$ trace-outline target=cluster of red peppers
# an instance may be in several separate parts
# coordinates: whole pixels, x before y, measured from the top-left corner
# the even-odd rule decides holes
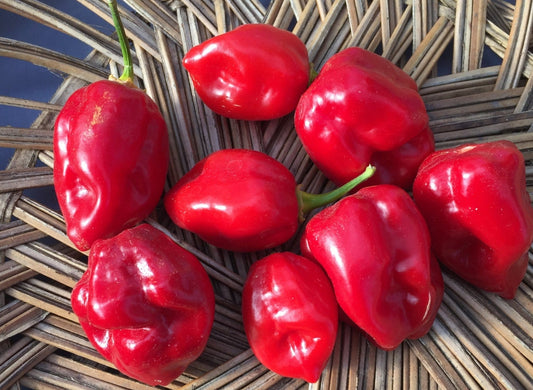
[[[533,208],[526,188],[524,160],[516,145],[506,141],[466,145],[437,152],[425,107],[414,80],[387,59],[358,47],[348,48],[330,57],[316,76],[306,65],[308,58],[302,42],[288,32],[261,24],[244,26],[201,43],[186,54],[183,62],[200,97],[215,113],[239,120],[270,120],[293,112],[295,129],[306,152],[323,174],[346,192],[315,206],[324,208],[307,221],[300,242],[301,253],[275,252],[252,265],[243,292],[242,312],[246,335],[257,358],[267,367],[282,375],[316,382],[335,344],[334,334],[339,317],[357,326],[379,347],[388,350],[396,348],[403,340],[422,337],[430,330],[442,300],[444,287],[441,265],[480,288],[512,299],[527,269],[528,251],[533,240]],[[277,247],[293,236],[302,220],[301,193],[289,171],[273,159],[256,151],[218,151],[201,161],[165,195],[165,208],[177,226],[195,233],[212,245],[235,251],[255,251]],[[308,86],[301,80],[308,76]]]
[[[214,291],[207,273],[195,256],[174,242],[165,233],[143,222],[155,208],[163,194],[169,159],[169,145],[166,123],[155,102],[143,91],[134,85],[131,58],[115,1],[109,1],[124,57],[124,71],[120,78],[98,81],[76,91],[69,97],[56,120],[54,131],[54,184],[58,202],[65,219],[68,237],[80,251],[90,250],[87,270],[72,291],[71,305],[90,341],[100,353],[126,375],[150,385],[165,385],[179,376],[191,362],[198,358],[206,346],[214,320]]]
[[[294,113],[295,130],[312,161],[338,188],[324,195],[302,192],[290,171],[282,163],[259,151],[233,149],[216,151],[199,162],[164,194],[163,204],[173,223],[221,249],[241,252],[274,250],[251,267],[242,294],[242,318],[251,349],[264,365],[280,375],[317,382],[334,348],[339,318],[358,326],[380,348],[392,350],[406,339],[418,338],[430,331],[445,291],[441,264],[478,287],[511,299],[526,272],[529,248],[533,240],[533,209],[526,189],[524,159],[514,144],[504,141],[472,145],[436,151],[423,100],[414,81],[399,68],[381,56],[359,48],[348,48],[331,57],[316,76],[311,69],[305,44],[292,33],[263,23],[242,26],[201,43],[186,54],[183,62],[202,101],[217,114],[239,120],[270,120]],[[198,260],[154,227],[142,223],[162,195],[168,160],[168,143],[165,124],[156,106],[141,90],[121,81],[101,81],[72,94],[56,122],[54,175],[57,194],[71,240],[82,250],[90,249],[88,269],[72,293],[72,305],[87,335],[98,350],[126,374],[150,384],[168,384],[204,351],[214,316],[214,293],[209,279]],[[323,208],[306,221],[300,243],[301,254],[275,250],[294,237],[307,214],[316,208]]]

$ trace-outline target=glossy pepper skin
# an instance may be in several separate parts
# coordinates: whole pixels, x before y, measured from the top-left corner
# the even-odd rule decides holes
[[[164,198],[165,209],[175,224],[182,228],[193,232],[208,243],[223,249],[242,252],[259,250],[276,246],[286,241],[296,232],[298,225],[298,204],[295,178],[285,166],[266,154],[256,151],[240,149],[228,149],[214,152],[198,163],[171,188]]]
[[[294,110],[301,95],[309,85],[310,69],[307,49],[303,42],[293,33],[267,24],[245,24],[223,34],[214,37],[190,49],[183,59],[183,64],[190,75],[198,95],[207,106],[215,112],[228,118],[248,120],[270,120],[289,114]]]
[[[420,96],[415,81],[402,70],[386,59],[372,52],[352,46],[332,56],[324,65],[316,78],[302,96],[295,111],[295,129],[307,153],[320,170],[337,185],[341,185],[361,172],[370,164],[376,167],[376,174],[364,185],[383,184],[393,184],[408,190],[411,186],[419,165],[427,155],[434,151],[434,139],[428,125],[428,118],[423,100]]]
[[[155,207],[163,192],[169,157],[167,127],[157,105],[141,90],[130,84],[117,81],[102,80],[75,91],[66,102],[55,122],[54,139],[54,183],[59,205],[66,221],[68,236],[78,249],[87,251],[95,240],[108,238],[141,222]]]
[[[100,353],[123,373],[149,385],[165,385],[179,376],[204,350],[214,320],[214,295],[213,288],[206,272],[196,257],[175,243],[163,233],[148,224],[141,224],[107,240],[99,240],[94,244],[89,256],[88,269],[74,288],[71,299],[73,309],[90,341]]]
[[[413,187],[413,197],[426,220],[432,236],[433,250],[439,261],[465,280],[482,289],[497,293],[504,298],[513,298],[518,287],[526,272],[529,248],[533,240],[533,211],[526,187],[524,158],[517,147],[509,141],[497,141],[480,144],[469,144],[435,152],[426,159],[421,166]]]
[[[164,199],[165,209],[174,223],[181,228],[193,232],[205,241],[219,248],[239,252],[249,252],[273,248],[286,242],[296,233],[301,217],[309,210],[336,199],[347,192],[342,188],[320,195],[308,194],[298,189],[294,176],[283,164],[263,152],[243,149],[223,149],[215,152],[200,161],[167,192]],[[368,166],[363,174],[348,183],[348,187],[372,175],[375,169]]]
[[[443,297],[443,279],[438,263],[432,254],[429,231],[423,218],[412,199],[406,191],[396,186],[384,184],[366,187],[326,208],[311,218],[306,227],[301,240],[302,254],[317,261],[322,265],[332,282],[339,305],[348,318],[365,332],[381,349],[390,350],[396,348],[403,340],[418,338],[426,334],[432,325]]]
[[[300,378],[312,383],[318,380],[334,348],[338,324],[338,309],[332,286],[327,276],[319,265],[308,259],[290,252],[281,252],[272,254],[254,263],[249,272],[243,291],[242,312],[245,331],[252,349],[259,361],[269,369],[285,377]]]

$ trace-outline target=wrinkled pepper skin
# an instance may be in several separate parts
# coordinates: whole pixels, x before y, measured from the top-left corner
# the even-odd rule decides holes
[[[298,378],[314,383],[318,380],[334,348],[338,324],[338,308],[332,286],[327,276],[319,265],[308,259],[290,252],[281,252],[272,254],[254,263],[250,270],[243,290],[242,311],[244,328],[251,347],[258,360],[269,369],[285,377]]]
[[[206,272],[196,257],[175,243],[163,233],[148,224],[141,224],[107,240],[99,240],[94,244],[89,256],[88,268],[74,288],[71,299],[73,309],[90,341],[100,353],[126,375],[150,385],[165,385],[176,378],[203,352],[211,330],[214,318],[214,291]]]
[[[240,252],[256,251],[274,247],[285,242],[294,235],[298,227],[299,208],[296,193],[296,181],[291,172],[282,164],[268,155],[258,151],[239,149],[225,149],[213,153],[199,162],[173,186],[164,198],[164,206],[169,216],[176,225],[196,234],[205,241],[219,248]]]
[[[413,197],[426,220],[432,236],[433,250],[439,261],[462,278],[481,289],[497,293],[504,298],[512,299],[526,272],[528,261],[528,251],[533,240],[533,212],[529,195],[526,189],[524,159],[518,148],[510,141],[497,141],[480,144],[468,144],[436,152],[428,157],[421,166],[413,187]]]
[[[434,151],[434,138],[428,126],[428,117],[423,100],[419,94],[415,81],[402,70],[386,59],[376,54],[357,47],[351,47],[336,54],[325,63],[317,77],[302,96],[295,111],[295,129],[307,153],[320,170],[337,185],[341,185],[360,173],[370,164],[376,167],[376,174],[363,185],[367,186],[378,184],[393,184],[410,190],[419,165],[427,155]]]
[[[246,24],[220,35],[214,37],[190,49],[183,59],[183,65],[189,73],[199,97],[214,112],[229,118],[248,120],[268,120],[278,118],[293,112],[301,95],[309,85],[310,67],[306,46],[296,35],[288,31],[266,24]]]
[[[68,99],[56,120],[54,134],[54,183],[59,205],[66,221],[68,236],[78,249],[87,251],[95,240],[108,238],[141,222],[155,207],[163,193],[169,158],[168,136],[166,124],[156,104],[140,89],[116,81],[102,80],[75,91]]]
[[[310,219],[301,238],[301,254],[320,262],[332,282],[339,306],[349,319],[364,331],[381,349],[390,350],[396,348],[403,340],[419,338],[428,332],[433,323],[443,295],[443,279],[438,263],[431,251],[430,235],[425,222],[412,199],[406,191],[396,186],[383,184],[363,188],[321,211]]]

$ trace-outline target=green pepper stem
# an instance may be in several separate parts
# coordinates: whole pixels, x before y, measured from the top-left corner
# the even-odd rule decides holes
[[[113,21],[117,34],[122,53],[123,59],[123,65],[124,67],[123,72],[119,79],[120,81],[132,83],[134,74],[133,69],[130,49],[123,24],[119,15],[118,6],[116,0],[109,0],[108,4],[110,8]]]
[[[303,220],[304,216],[314,209],[331,203],[339,199],[364,181],[370,178],[375,172],[376,168],[371,165],[368,165],[364,172],[345,184],[329,192],[321,194],[311,194],[297,189],[297,195],[299,206],[300,216],[300,220]]]

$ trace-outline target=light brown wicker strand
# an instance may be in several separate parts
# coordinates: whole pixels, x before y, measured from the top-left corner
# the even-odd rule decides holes
[[[530,271],[533,271],[533,266],[529,265],[527,272],[523,280],[523,282],[519,287],[519,293],[515,295],[516,302],[522,307],[529,312],[533,314],[533,289],[532,287],[533,283]],[[529,171],[526,175],[530,178]]]
[[[515,11],[507,45],[498,79],[496,83],[495,89],[516,87],[520,79],[527,60],[527,56],[533,25],[533,3],[529,0],[516,0]]]
[[[176,72],[174,68],[172,59],[176,57],[176,52],[171,48],[172,44],[162,30],[156,28],[156,34],[159,50],[163,58],[163,67],[168,90],[170,94],[169,98],[171,103],[169,109],[176,114],[177,124],[173,127],[183,130],[179,135],[179,141],[182,153],[185,158],[184,165],[181,172],[187,172],[198,160],[198,156],[194,153],[198,148],[199,143],[195,139],[195,134],[191,129],[190,122],[185,122],[185,115],[181,111],[182,107],[187,107],[182,100],[183,96],[178,95],[179,85]],[[183,154],[183,150],[187,153]]]
[[[76,19],[65,13],[37,1],[27,0],[20,1],[2,0],[0,3],[0,7],[19,14],[34,20],[39,23],[58,30],[76,38],[92,47],[111,59],[119,62],[121,58],[121,52],[116,40],[92,27]]]
[[[387,46],[392,35],[398,23],[402,13],[403,1],[395,0],[391,1],[387,0],[380,0],[381,33],[381,41],[385,47]]]
[[[104,372],[86,364],[59,355],[53,354],[47,357],[38,367],[45,363],[49,365],[53,365],[59,369],[66,369],[70,371],[70,375],[77,373],[81,374],[92,380],[97,380],[104,381],[108,387],[114,385],[121,388],[129,388],[137,390],[146,390],[153,389],[153,387],[145,385],[124,376]],[[81,380],[80,383],[86,383],[90,386],[90,381],[85,381]],[[63,376],[68,378],[68,374]]]
[[[342,325],[340,325],[337,334],[335,347],[330,357],[319,383],[323,386],[327,388],[341,388],[339,382],[343,379],[341,378],[343,371],[342,367],[339,363],[343,357],[343,345],[341,344],[343,331]],[[311,386],[311,388],[315,387],[319,386]]]
[[[11,127],[2,127],[0,129],[0,147],[17,149],[46,150],[52,150],[52,144],[53,134],[47,129],[30,129]]]
[[[38,274],[34,271],[13,261],[5,261],[0,264],[0,277],[2,277],[0,284],[1,291],[3,291],[7,288],[11,286],[15,285],[22,281],[26,280]]]
[[[408,5],[402,14],[395,29],[394,30],[390,38],[384,46],[383,51],[381,55],[397,65],[401,66],[400,60],[403,59],[406,52],[412,44],[413,36],[413,17],[412,6]]]
[[[438,0],[413,0],[411,5],[412,9],[412,45],[414,50],[418,47],[431,27],[435,22],[438,11]]]
[[[445,17],[440,17],[414,52],[403,68],[417,83],[420,87],[425,82],[426,78],[430,75],[438,60],[444,51],[447,45],[453,37],[453,24]]]
[[[14,246],[26,243],[46,237],[46,234],[18,220],[14,220],[0,225],[0,250],[4,250]]]
[[[498,27],[494,24],[487,20],[486,43],[497,55],[501,57],[505,57],[510,37],[508,33]],[[525,77],[531,77],[533,70],[533,57],[529,54],[522,58],[526,60],[524,61],[522,71]],[[515,76],[519,76],[517,73]],[[504,75],[502,72],[502,76]]]
[[[447,98],[469,94],[475,95],[476,91],[471,91],[472,88],[480,88],[479,91],[490,91],[494,89],[494,85],[499,71],[499,65],[488,67],[456,74],[450,74],[432,78],[426,81],[420,88],[420,92],[423,98],[426,103],[435,100],[439,100],[443,98]]]
[[[0,96],[0,104],[9,106],[18,107],[35,110],[42,111],[44,110],[49,111],[55,111],[59,112],[63,106],[44,102],[34,101],[32,100],[13,97],[4,96]]]
[[[264,23],[270,24],[278,27],[283,19],[284,15],[290,15],[294,18],[293,10],[289,1],[281,0],[272,0],[269,4],[262,21]],[[279,17],[281,19],[276,19]]]
[[[39,204],[31,199],[23,196],[24,197],[19,197],[15,207],[13,210],[12,215],[17,218],[42,231],[48,235],[69,246],[75,250],[75,247],[66,234],[66,227],[63,217],[59,213]]]
[[[322,21],[326,19],[327,11],[327,5],[324,0],[316,0],[316,8],[318,11],[318,15],[319,17]]]
[[[295,34],[308,46],[310,41],[310,38],[314,33],[315,28],[319,21],[319,15],[315,12],[315,8],[312,2],[307,2],[304,8],[299,13],[295,15],[296,21],[295,25],[293,27],[292,32]],[[316,67],[316,63],[312,65]]]
[[[173,37],[179,44],[179,32],[173,12],[159,1],[139,0],[126,0],[125,2],[137,13],[142,16],[143,20],[133,16],[133,18],[138,23],[146,27],[146,23],[144,21],[148,20],[153,24],[167,33],[168,35]],[[139,37],[141,46],[150,34],[150,29],[147,29],[147,33],[143,33]],[[103,10],[107,20],[111,23],[108,10]],[[83,0],[88,3],[98,4],[98,1],[94,0]],[[119,8],[121,15],[128,15],[123,8]],[[128,39],[134,39],[135,35],[128,34]]]
[[[14,300],[0,308],[1,319],[0,324],[0,342],[3,342],[11,337],[15,336],[27,329],[44,320],[48,314],[47,312],[39,308],[23,302]]]
[[[436,382],[444,389],[464,389],[468,388],[461,375],[457,373],[454,367],[454,362],[448,361],[440,348],[427,337],[417,340],[408,340],[407,343],[410,348],[406,350],[410,358],[409,363],[404,366],[407,370],[416,365],[419,359],[424,362],[425,368],[429,371]],[[413,371],[409,371],[403,374],[408,384],[402,388],[416,388],[417,384],[416,378],[411,377]]]
[[[503,361],[498,361],[498,354],[494,355],[498,348],[488,340],[481,334],[482,329],[479,329],[475,334],[470,330],[475,328],[467,316],[457,320],[448,309],[446,304],[443,305],[439,315],[444,321],[453,323],[457,321],[456,325],[452,327],[454,336],[458,338],[464,347],[470,352],[471,356],[483,356],[482,366],[485,371],[485,376],[486,380],[491,380],[497,383],[501,383],[506,388],[521,388],[520,379],[511,375],[508,370],[509,366]],[[466,319],[467,323],[462,323],[460,319]],[[475,379],[480,381],[483,377]],[[454,361],[454,359],[449,360]]]
[[[48,167],[36,167],[32,168],[26,168],[14,169],[7,171],[0,171],[0,192],[9,192],[21,190],[29,188],[44,187],[49,186],[53,184],[53,178],[51,169]]]
[[[512,342],[501,335],[488,322],[472,319],[464,309],[450,299],[446,299],[445,308],[442,312],[443,319],[457,318],[459,326],[454,329],[454,335],[468,351],[470,356],[485,356],[478,353],[487,353],[488,358],[483,360],[483,365],[484,369],[490,372],[496,381],[503,382],[502,378],[510,382],[512,386],[527,386],[531,379],[529,375],[524,372],[524,368],[531,364],[530,360],[520,352]],[[463,333],[463,329],[473,329],[478,328],[477,334]]]
[[[446,121],[452,120],[463,113],[466,120],[469,115],[477,113],[482,114],[486,118],[488,118],[503,114],[512,114],[523,92],[523,88],[515,88],[501,90],[480,92],[479,90],[475,90],[471,93],[461,96],[456,95],[450,98],[444,98],[431,102],[426,103],[428,114],[431,118],[433,126],[441,121],[444,126]]]
[[[471,356],[469,350],[460,343],[456,335],[456,327],[461,325],[454,322],[446,323],[439,317],[435,322],[431,337],[432,342],[438,347],[453,365],[454,369],[457,373],[467,385],[469,389],[475,389],[492,388],[495,384],[492,378],[488,377],[481,365],[479,365],[478,361]]]
[[[65,367],[66,362],[63,360],[58,363],[51,363],[49,359],[56,356],[52,354],[38,364],[20,380],[20,384],[28,388],[42,390],[46,389],[55,390],[59,389],[66,390],[92,390],[96,388],[108,390],[120,390],[129,389],[146,390],[153,389],[153,387],[144,386],[138,382],[130,381],[125,381],[120,375],[113,375],[98,370],[96,375],[87,375],[91,367],[80,365],[76,366],[77,370]],[[123,386],[118,385],[123,384]]]
[[[48,282],[39,281],[37,278],[31,278],[14,286],[10,287],[5,290],[5,293],[14,298],[41,308],[49,312],[65,318],[69,318],[73,321],[78,321],[72,312],[70,306],[70,293],[65,290],[61,291],[65,294],[55,295],[59,289]]]
[[[528,78],[522,94],[519,101],[516,105],[515,112],[520,112],[530,110],[533,106],[533,78]],[[529,130],[531,130],[531,126],[530,128]]]
[[[165,109],[164,104],[166,103],[163,97],[163,93],[160,88],[160,86],[156,86],[155,75],[157,74],[157,70],[155,67],[153,59],[140,45],[138,41],[133,41],[133,46],[138,58],[143,89],[146,93],[149,96],[154,100],[159,107],[167,123],[169,123],[168,114],[168,109]]]
[[[298,21],[298,19],[300,14],[302,13],[303,9],[304,6],[303,6],[301,1],[299,0],[290,0],[290,5],[295,16]]]
[[[25,338],[14,344],[14,345],[4,353],[9,356],[4,360],[2,355],[0,355],[0,388],[8,388],[12,385],[30,369],[54,351],[55,347]]]
[[[289,30],[290,25],[293,23],[294,17],[292,10],[288,1],[284,0],[282,6],[277,13],[273,18],[271,24],[279,28]],[[269,16],[265,15],[263,19],[265,22],[269,20]],[[316,11],[316,6],[315,9]]]
[[[45,275],[69,287],[73,287],[84,271],[72,266],[73,259],[69,259],[67,256],[46,247],[38,242],[13,247],[6,251],[6,257],[11,259],[43,275]]]
[[[367,10],[356,30],[352,31],[352,35],[350,39],[347,43],[347,46],[357,46],[368,50],[373,51],[377,48],[381,40],[381,36],[380,32],[381,22],[379,15],[380,10],[379,7],[379,2],[373,0],[369,5]]]
[[[123,7],[119,5],[119,9],[121,13],[121,19],[125,28],[127,37],[136,45],[143,48],[150,56],[159,61],[161,60],[155,44],[155,39],[152,28],[143,21],[134,15]],[[109,24],[114,25],[109,11],[109,7],[107,3],[103,1],[83,0],[77,0],[77,1],[100,17]],[[116,50],[120,52],[119,53],[115,60],[120,63],[122,63],[120,50],[117,46]],[[139,53],[136,49],[132,54],[133,58],[135,60]],[[119,43],[114,33],[112,39],[115,44]],[[161,19],[160,15],[157,20]]]
[[[472,7],[472,24],[470,36],[470,47],[468,65],[464,70],[472,70],[481,67],[484,50],[487,13],[487,6],[488,0],[474,0]]]
[[[255,357],[251,349],[245,351],[196,380],[189,383],[183,387],[183,390],[201,389],[204,390],[211,389],[215,390],[230,382],[235,378],[245,374],[256,367],[261,366],[257,359]]]
[[[228,7],[237,17],[240,23],[258,23],[262,22],[265,13],[265,9],[263,5],[260,1],[256,0],[225,0]]]
[[[218,34],[218,29],[215,23],[214,23],[217,19],[214,10],[210,9],[206,4],[197,5],[198,2],[187,0],[182,0],[188,11],[192,12],[201,22],[208,30],[213,36]]]
[[[106,76],[106,72],[100,68],[92,66],[81,60],[47,49],[31,44],[0,37],[0,56],[9,57],[19,59],[62,72],[70,74],[75,74],[79,77],[89,82],[94,82]]]
[[[166,96],[161,96],[161,100],[165,102],[163,106],[164,110],[163,112],[167,119],[169,126],[170,151],[172,155],[177,157],[170,161],[168,181],[169,186],[173,185],[189,168],[198,157],[190,154],[196,149],[191,149],[191,144],[190,133],[198,130],[198,125],[202,116],[196,116],[197,107],[194,102],[193,96],[189,96],[189,88],[181,88],[168,91],[170,85],[184,85],[183,75],[178,72],[173,72],[174,66],[172,63],[168,64],[168,61],[172,59],[170,50],[167,46],[165,61],[166,65],[161,63],[162,71],[154,78],[163,91],[167,91]],[[158,36],[160,45],[172,44],[169,40],[167,36],[159,30]],[[188,26],[193,31],[195,24],[195,19],[188,21],[182,21],[178,19],[180,26]],[[183,143],[190,146],[184,151],[181,145],[181,139],[184,137],[190,139]],[[178,16],[182,14],[182,9],[185,14],[189,14],[182,8],[178,8]],[[170,72],[170,77],[167,82],[165,75]],[[187,37],[182,36],[183,41],[188,42]],[[173,61],[179,61],[176,57]],[[183,106],[178,105],[183,102]]]
[[[325,57],[329,57],[328,52],[337,52],[345,40],[350,34],[349,26],[346,22],[348,17],[346,9],[345,2],[341,0],[336,0],[325,15],[319,21],[319,27],[314,30],[313,34],[305,43],[308,48],[310,61],[318,67],[324,62]]]
[[[71,324],[66,330],[64,324],[58,321],[58,317],[54,317],[50,314],[46,320],[39,323],[25,331],[23,334],[41,342],[57,347],[63,351],[72,353],[73,355],[101,365],[108,368],[113,368],[113,366],[97,352],[84,335],[79,333],[83,331],[79,325],[79,332],[71,332]]]
[[[490,0],[487,5],[487,14],[490,18],[490,20],[496,24],[500,28],[509,33],[514,11],[514,5],[506,0]]]

